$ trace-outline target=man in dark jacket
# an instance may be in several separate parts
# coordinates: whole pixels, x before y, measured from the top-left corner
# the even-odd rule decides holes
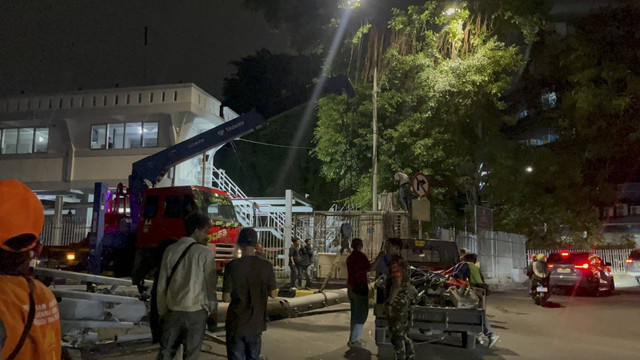
[[[257,232],[252,228],[243,228],[238,236],[237,242],[242,251],[242,257],[231,261],[225,267],[223,283],[223,301],[230,303],[228,309],[225,323],[227,356],[229,360],[260,360],[261,344],[261,335],[267,326],[267,297],[275,298],[277,294],[275,278],[273,267],[269,261],[256,255],[257,239]]]
[[[300,277],[301,279],[303,274],[305,278],[305,285],[304,290],[310,290],[311,281],[310,274],[310,270],[313,263],[313,249],[311,245],[311,238],[306,238],[305,241],[305,245],[300,248],[300,253],[302,260],[301,262],[302,268]]]
[[[292,245],[289,250],[289,264],[291,275],[290,288],[293,290],[297,290],[296,286],[296,279],[298,282],[300,288],[302,284],[301,272],[303,269],[302,264],[303,260],[300,251],[300,240],[294,237],[292,240]]]

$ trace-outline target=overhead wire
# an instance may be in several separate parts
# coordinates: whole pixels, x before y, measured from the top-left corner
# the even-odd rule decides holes
[[[256,141],[245,139],[240,138],[235,140],[236,141],[242,141],[251,143],[256,144],[268,146],[284,148],[297,149],[305,149],[310,150],[314,149],[312,147],[292,146],[287,145],[275,144],[268,143]]]

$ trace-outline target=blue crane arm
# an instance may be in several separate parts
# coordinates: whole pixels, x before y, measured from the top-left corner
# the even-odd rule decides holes
[[[129,178],[129,187],[131,216],[134,227],[137,223],[141,205],[143,191],[148,187],[147,182],[153,186],[167,173],[170,168],[192,157],[205,152],[251,132],[264,124],[268,121],[256,111],[254,110],[202,133],[174,145],[138,161],[132,164],[132,172]]]
[[[267,120],[255,110],[249,112],[198,135],[169,147],[164,150],[133,163],[132,172],[129,178],[129,188],[132,225],[134,230],[138,223],[143,191],[148,188],[147,182],[153,187],[167,172],[170,168],[192,157],[217,147],[251,132],[265,124]],[[350,98],[355,97],[355,91],[346,75],[341,74],[330,78],[323,79],[320,84],[320,97],[329,94],[340,94],[344,93]],[[273,120],[289,112],[288,110],[269,119]],[[296,107],[306,106],[307,102]]]

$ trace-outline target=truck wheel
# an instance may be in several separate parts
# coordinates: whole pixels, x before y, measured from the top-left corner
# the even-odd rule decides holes
[[[463,347],[467,349],[475,349],[476,340],[476,336],[477,335],[466,332],[462,332],[461,334]]]

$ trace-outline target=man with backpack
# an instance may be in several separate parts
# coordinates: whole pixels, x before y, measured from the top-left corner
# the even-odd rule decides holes
[[[157,359],[173,359],[180,345],[183,345],[183,360],[189,360],[198,359],[209,316],[215,317],[217,312],[217,299],[216,295],[217,277],[214,253],[206,246],[208,237],[207,233],[210,226],[210,218],[200,213],[193,213],[185,218],[185,231],[187,235],[168,247],[164,253],[158,278],[157,295],[157,304],[162,326],[162,334],[159,353]]]

